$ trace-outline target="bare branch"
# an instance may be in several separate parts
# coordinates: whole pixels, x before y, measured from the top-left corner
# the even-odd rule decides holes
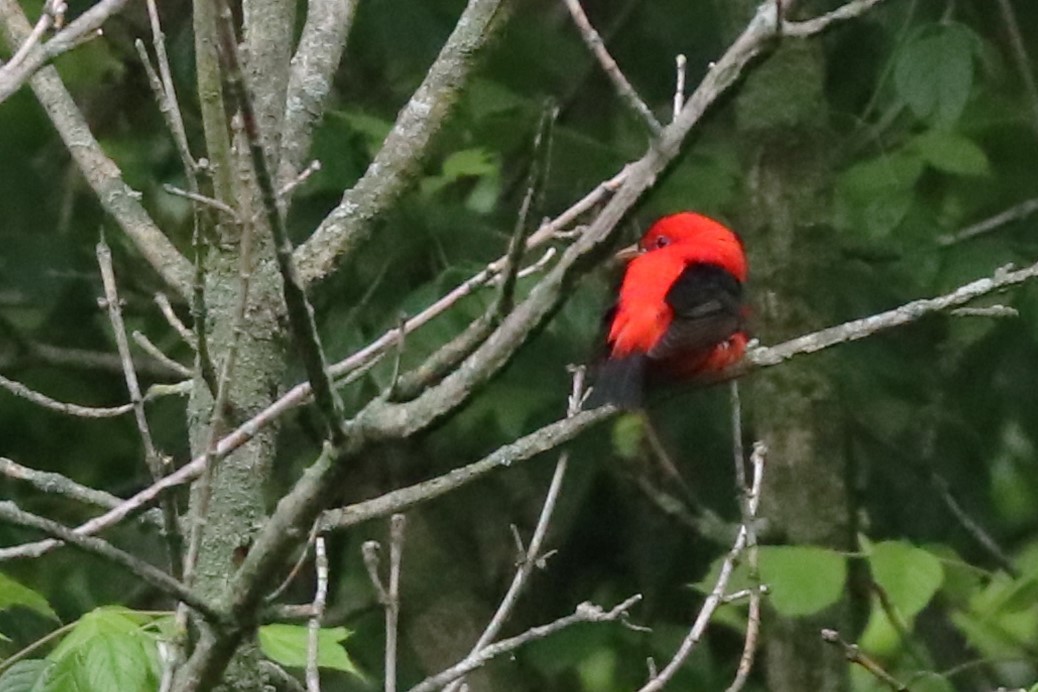
[[[1032,62],[1027,50],[1027,45],[1022,35],[1012,4],[1007,0],[999,0],[999,9],[1009,37],[1014,60],[1023,82],[1031,110],[1031,124],[1034,131],[1038,135],[1038,87],[1031,67]]]
[[[723,562],[715,585],[699,612],[692,626],[670,662],[639,689],[639,692],[655,692],[664,688],[687,659],[704,634],[716,609],[723,603],[727,593],[727,585],[736,563],[748,544],[749,534],[759,506],[765,461],[766,449],[759,441],[755,446],[751,459],[753,466],[753,478],[749,494],[746,500],[746,514],[751,519],[743,524],[734,544]]]
[[[862,652],[858,646],[850,644],[842,639],[838,631],[829,629],[822,629],[821,634],[822,640],[840,649],[848,661],[860,666],[896,692],[909,692],[909,688],[895,678],[874,660]]]
[[[160,480],[166,471],[163,458],[156,449],[147,420],[144,403],[131,354],[122,315],[110,250],[103,239],[96,245],[96,253],[103,281],[106,305],[123,368],[124,377],[135,415],[135,420],[144,450],[146,464],[154,481]],[[164,532],[168,547],[171,568],[175,575],[179,576],[183,548],[176,506],[172,499],[166,498],[162,503]]]
[[[100,204],[130,238],[139,252],[170,287],[185,296],[189,294],[191,266],[156,226],[140,203],[140,194],[126,185],[117,166],[104,152],[87,125],[84,118],[55,70],[47,66],[31,79],[30,84],[37,98],[46,111],[81,173],[94,192]],[[0,0],[0,28],[9,44],[18,46],[28,35],[31,27],[16,0]],[[127,0],[104,0],[75,21],[65,31],[80,30],[91,22],[99,24],[115,8],[121,7]]]
[[[386,636],[385,659],[385,692],[396,692],[398,623],[400,610],[400,597],[399,588],[403,541],[406,522],[404,514],[394,514],[390,519],[390,564],[388,586],[385,592],[385,626]]]
[[[90,407],[57,401],[45,395],[35,391],[23,384],[0,375],[0,387],[21,398],[25,399],[45,408],[69,415],[87,418],[105,418],[121,416],[133,410],[134,405],[130,403],[115,407]]]
[[[422,83],[401,112],[393,128],[362,178],[344,195],[339,205],[321,224],[308,241],[296,251],[296,260],[303,281],[308,284],[327,275],[339,264],[342,257],[349,256],[372,233],[374,221],[409,188],[434,138],[438,134],[483,54],[483,48],[496,36],[515,0],[470,0],[452,33]]]
[[[518,568],[505,595],[489,623],[469,653],[467,657],[477,656],[481,649],[487,646],[496,638],[515,607],[522,592],[533,570],[545,558],[542,554],[542,546],[548,530],[567,469],[569,457],[568,452],[563,452],[557,463],[529,545],[525,550],[520,549]],[[586,371],[583,366],[574,368],[572,389],[567,408],[567,418],[571,418],[579,413],[583,404],[585,391],[584,383]],[[447,692],[453,692],[464,679],[460,679],[446,688]]]
[[[308,644],[306,674],[306,686],[307,692],[320,692],[320,681],[318,664],[319,648],[319,638],[321,623],[324,614],[327,596],[329,567],[325,544],[325,539],[321,536],[317,536],[314,541],[316,582],[315,596],[311,606],[313,614],[308,623]]]
[[[942,246],[953,245],[996,230],[1008,224],[1025,218],[1038,211],[1038,197],[1025,201],[984,220],[966,227],[954,233],[938,236],[937,243]]]
[[[795,22],[790,22],[783,19],[781,26],[781,34],[790,37],[803,38],[817,34],[827,29],[832,24],[854,18],[862,15],[884,0],[853,0],[826,14],[810,20]]]
[[[179,601],[186,603],[209,621],[216,623],[223,623],[227,620],[217,608],[164,572],[96,537],[81,535],[54,521],[23,511],[10,501],[0,501],[0,520],[9,524],[37,530],[69,544],[85,552],[98,556],[131,572],[147,583]]]
[[[190,378],[193,374],[191,369],[172,359],[159,349],[146,335],[139,331],[135,330],[131,335],[134,341],[146,352],[156,360],[183,378]]]
[[[654,137],[662,133],[662,126],[645,103],[637,93],[608,51],[602,38],[590,22],[578,0],[563,0],[583,39],[608,76],[625,105],[633,111]]]
[[[752,670],[760,632],[762,591],[758,567],[758,556],[755,509],[751,508],[752,488],[746,485],[745,463],[742,436],[742,413],[738,382],[734,380],[731,385],[733,445],[735,467],[742,519],[742,524],[746,529],[746,552],[749,577],[753,586],[746,591],[749,600],[746,632],[744,640],[744,646],[737,669],[736,676],[725,692],[737,692],[745,686]],[[725,599],[730,603],[738,594],[729,594]],[[764,452],[756,445],[753,452],[755,456]],[[758,462],[754,460],[755,467]]]
[[[313,131],[324,110],[324,103],[331,86],[333,76],[344,52],[359,0],[309,0],[307,8],[307,16],[296,52],[292,59],[286,96],[284,120],[281,132],[281,162],[277,177],[280,188],[298,177],[310,147]],[[286,191],[283,198],[290,199]]]
[[[52,26],[56,26],[53,21],[55,12],[50,2],[45,5],[44,14],[30,33],[24,14],[14,15],[11,10],[17,5],[5,3],[0,6],[0,21],[4,22],[10,46],[21,46],[9,62],[0,67],[0,104],[21,87],[42,67],[58,56],[101,34],[101,25],[112,15],[122,10],[129,0],[101,0],[41,46],[39,40],[44,32]],[[16,25],[24,23],[24,28]]]
[[[425,680],[408,691],[410,692],[433,692],[448,683],[484,665],[497,656],[511,652],[529,642],[545,638],[561,630],[581,622],[611,622],[623,620],[628,614],[629,609],[641,600],[641,594],[631,597],[607,611],[597,605],[587,602],[579,604],[573,614],[560,618],[552,623],[532,628],[519,635],[499,641],[484,648],[476,656],[471,656],[451,668]]]
[[[590,411],[584,411],[572,417],[555,422],[498,449],[483,459],[433,479],[391,492],[376,498],[323,513],[320,526],[323,531],[347,528],[371,519],[407,509],[417,504],[440,496],[480,478],[491,471],[527,460],[543,452],[557,447],[572,439],[589,427],[613,415],[616,410],[608,406]]]
[[[4,457],[0,457],[0,474],[26,482],[42,492],[60,495],[94,506],[108,509],[121,505],[122,499],[107,492],[80,484],[58,473],[41,471],[26,467]],[[153,509],[141,516],[147,523],[157,528],[162,528],[161,515]]]
[[[172,328],[176,331],[183,341],[194,349],[197,349],[197,345],[194,335],[191,330],[187,328],[175,313],[167,296],[162,293],[158,293],[153,297],[163,315]]]
[[[675,91],[673,101],[673,112],[672,119],[676,119],[680,112],[685,100],[685,88],[687,57],[683,54],[676,55],[676,72]]]
[[[756,370],[774,366],[801,354],[812,353],[846,342],[858,340],[885,330],[908,324],[935,312],[952,308],[993,292],[1027,281],[1038,275],[1038,263],[1017,271],[998,270],[993,277],[975,281],[943,296],[909,303],[894,310],[828,328],[770,347],[759,347],[749,352],[744,362],[728,371],[725,376],[735,378]],[[570,439],[587,427],[604,419],[614,412],[609,406],[583,413],[570,420],[557,422],[527,436],[480,461],[426,482],[339,510],[328,512],[322,518],[322,530],[347,527],[372,518],[389,515],[432,497],[437,497],[480,477],[493,469],[526,459]],[[118,507],[81,525],[75,531],[90,535],[113,525],[149,506],[165,492],[190,482],[200,474],[204,464],[203,456],[194,459],[179,469],[125,501]],[[222,458],[253,438],[262,429],[308,399],[309,387],[300,383],[275,403],[220,440],[214,458]],[[38,556],[56,547],[58,542],[45,541],[0,550],[0,561],[20,557]],[[540,436],[559,436],[554,441]]]
[[[1024,269],[1014,270],[1004,267],[997,270],[992,277],[974,281],[940,297],[913,301],[892,310],[849,322],[794,339],[772,348],[756,348],[749,352],[744,363],[732,369],[732,375],[740,375],[751,369],[776,365],[794,354],[811,353],[842,343],[859,340],[877,332],[913,322],[929,314],[954,308],[1001,289],[1027,281],[1038,276],[1038,262]]]

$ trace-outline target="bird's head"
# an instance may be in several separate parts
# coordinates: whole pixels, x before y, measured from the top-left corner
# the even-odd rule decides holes
[[[700,263],[717,264],[732,274],[740,281],[746,281],[747,263],[742,243],[738,235],[719,222],[700,214],[692,212],[682,212],[660,218],[647,231],[639,242],[620,251],[616,256],[619,260],[628,261],[647,253],[664,253],[680,258],[685,264]]]

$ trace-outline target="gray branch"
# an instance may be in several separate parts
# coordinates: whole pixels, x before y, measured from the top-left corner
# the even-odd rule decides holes
[[[157,227],[140,202],[140,194],[127,186],[118,167],[104,152],[90,130],[81,113],[53,67],[44,67],[30,81],[31,87],[69,151],[78,168],[105,210],[124,231],[144,258],[172,289],[184,296],[188,296],[191,283],[191,266]],[[18,45],[31,33],[31,26],[15,0],[0,0],[0,29],[9,44]]]
[[[321,224],[308,241],[296,250],[296,259],[304,282],[309,283],[325,276],[335,269],[343,257],[352,253],[373,231],[375,221],[398,200],[414,180],[435,136],[439,133],[477,65],[485,47],[494,37],[508,15],[514,0],[470,0],[451,35],[421,84],[402,111],[365,174],[343,197],[340,203]]]

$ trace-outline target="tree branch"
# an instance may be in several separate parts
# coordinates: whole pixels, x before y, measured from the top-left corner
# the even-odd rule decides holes
[[[1038,276],[1038,262],[1025,269],[1014,271],[999,270],[993,277],[975,281],[943,296],[911,302],[893,310],[866,318],[851,321],[790,340],[772,347],[759,347],[750,351],[744,361],[725,373],[728,378],[741,377],[757,370],[777,365],[801,354],[812,353],[846,342],[858,340],[879,332],[914,322],[927,315],[958,306],[998,290],[1021,283]],[[437,497],[498,467],[510,465],[569,440],[586,427],[613,414],[611,407],[603,407],[590,412],[583,412],[569,421],[556,422],[501,449],[480,461],[418,485],[392,492],[378,498],[325,514],[322,520],[322,529],[344,528],[374,517],[385,516],[432,497]],[[171,474],[126,500],[118,507],[77,527],[79,533],[92,534],[117,523],[149,506],[165,492],[190,482],[199,475],[204,465],[204,456],[199,456]],[[260,430],[306,399],[307,388],[298,384],[291,399],[286,396],[220,440],[214,458],[222,458],[253,438]],[[55,541],[45,541],[0,550],[0,562],[18,557],[36,557],[60,545]],[[553,441],[539,438],[543,435],[559,437]]]
[[[183,584],[157,568],[113,546],[104,540],[91,536],[81,535],[54,521],[23,511],[10,501],[0,501],[0,521],[19,526],[36,530],[52,536],[83,551],[97,556],[128,570],[145,582],[179,601],[186,603],[210,622],[225,623],[227,619],[218,609],[187,588]]]
[[[324,103],[331,86],[333,77],[343,54],[359,0],[309,0],[307,16],[296,52],[292,59],[286,97],[284,121],[281,131],[280,167],[278,173],[278,188],[284,187],[299,175],[310,148],[314,128],[324,110]],[[282,206],[288,207],[287,198]]]
[[[94,506],[109,509],[120,505],[123,499],[104,491],[80,484],[58,473],[41,471],[21,465],[5,457],[0,457],[0,474],[26,482],[42,492],[59,495]],[[155,509],[143,514],[142,519],[151,526],[161,529],[163,525],[161,516]]]
[[[14,58],[0,68],[0,104],[14,93],[38,71],[56,57],[77,47],[87,40],[100,35],[103,22],[126,6],[131,0],[101,0],[56,34],[44,44],[29,45],[33,32],[13,32],[12,28],[21,23],[12,12],[14,5],[6,4],[0,5],[0,19],[4,23],[8,40],[13,52],[17,46],[28,46],[27,50],[17,50],[22,54],[18,59]],[[20,17],[28,23],[19,11]]]
[[[583,622],[610,622],[622,620],[627,616],[630,608],[641,600],[641,594],[631,597],[607,611],[596,605],[589,602],[580,603],[572,614],[561,618],[551,623],[530,629],[517,636],[502,640],[488,646],[449,669],[425,680],[408,691],[410,692],[433,692],[454,680],[484,665],[497,656],[513,651],[531,641],[545,638],[572,625]]]
[[[591,23],[578,0],[563,0],[585,43],[607,75],[624,104],[635,114],[653,136],[659,136],[662,130],[661,124],[635,90],[608,51],[602,38]]]
[[[435,136],[439,133],[477,65],[485,47],[496,35],[509,13],[515,0],[470,0],[454,29],[422,83],[398,116],[397,120],[365,174],[343,197],[339,205],[325,219],[311,237],[295,253],[302,280],[308,284],[329,274],[371,234],[375,222],[412,184]]]
[[[723,603],[727,595],[727,585],[736,564],[749,542],[752,525],[756,518],[761,496],[766,450],[762,442],[755,445],[751,458],[753,465],[753,476],[746,502],[745,516],[749,519],[744,522],[732,547],[721,566],[720,572],[714,587],[701,608],[692,626],[689,630],[671,661],[640,688],[638,692],[656,692],[662,689],[673,677],[687,659],[704,634],[716,609]]]
[[[140,195],[126,185],[117,166],[104,152],[91,132],[82,115],[54,68],[48,67],[43,69],[31,79],[30,84],[37,98],[60,135],[82,175],[94,192],[103,208],[118,224],[127,235],[140,253],[169,286],[185,297],[189,294],[191,279],[191,266],[156,226],[140,203]],[[14,45],[21,43],[31,31],[28,21],[15,0],[0,0],[0,26],[7,41]]]

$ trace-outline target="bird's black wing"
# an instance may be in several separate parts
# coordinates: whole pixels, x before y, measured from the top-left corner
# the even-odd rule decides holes
[[[741,329],[743,321],[742,299],[743,285],[729,272],[717,265],[702,263],[688,265],[664,297],[674,314],[672,322],[658,343],[649,351],[648,356],[654,360],[664,360],[680,354],[705,351],[729,338]]]

